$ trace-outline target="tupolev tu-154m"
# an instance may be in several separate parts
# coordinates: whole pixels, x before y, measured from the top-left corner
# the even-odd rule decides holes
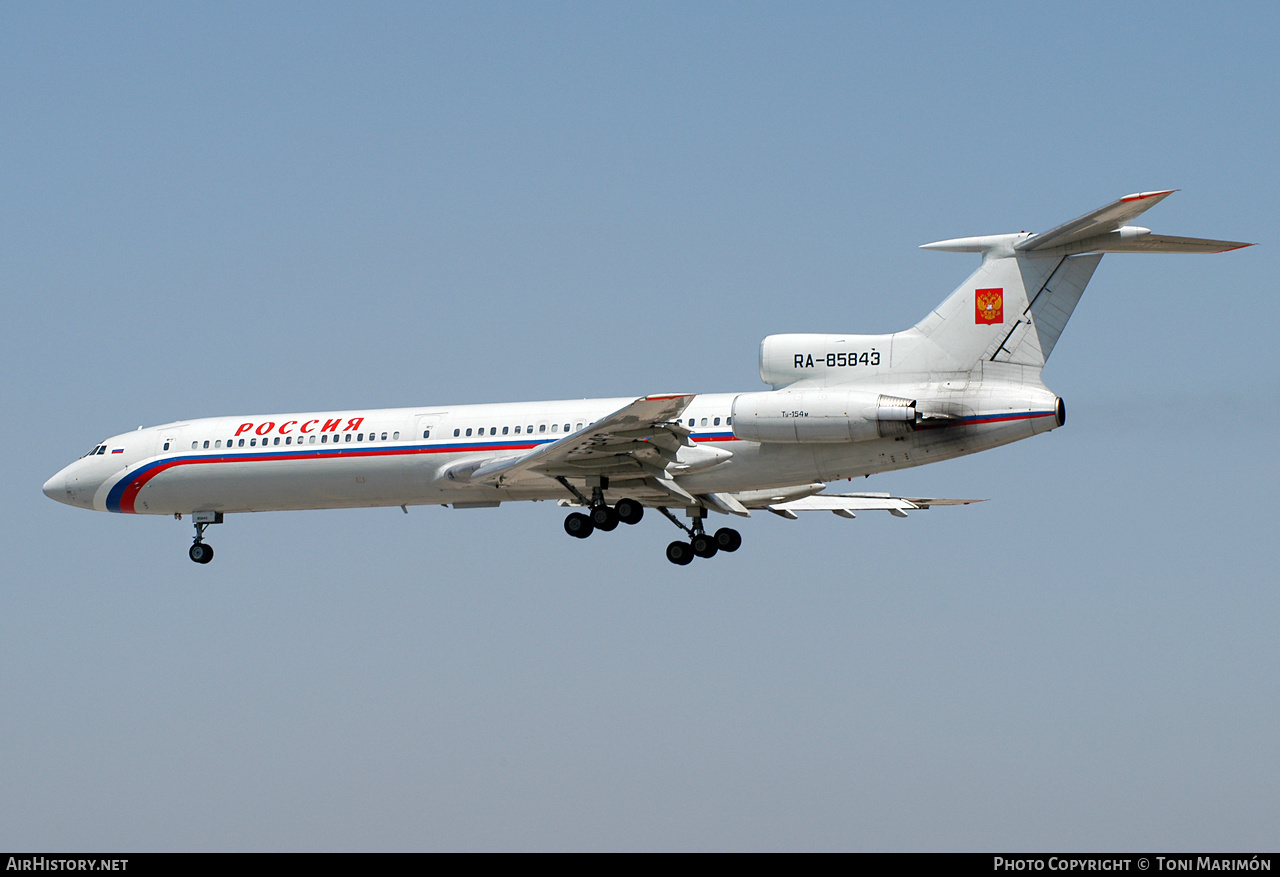
[[[574,509],[564,520],[565,531],[577,538],[639,522],[647,509],[659,511],[686,534],[667,546],[666,557],[677,565],[739,548],[742,536],[733,528],[705,529],[707,512],[746,517],[758,509],[795,519],[800,512],[826,510],[852,519],[861,510],[884,510],[902,517],[909,510],[970,502],[868,493],[826,493],[824,483],[925,464],[987,450],[1057,428],[1065,423],[1065,403],[1041,382],[1041,371],[1104,253],[1214,253],[1250,244],[1156,234],[1130,222],[1169,195],[1171,190],[1132,194],[1041,234],[1024,232],[953,239],[923,245],[933,251],[981,254],[981,266],[923,320],[905,331],[883,335],[789,334],[767,336],[760,346],[760,376],[772,389],[734,394],[659,393],[642,397],[216,417],[179,421],[109,437],[49,479],[42,489],[48,497],[81,508],[128,514],[191,516],[196,530],[189,558],[203,565],[214,556],[204,531],[229,513],[436,504],[460,508],[492,507],[520,500],[554,500]]]

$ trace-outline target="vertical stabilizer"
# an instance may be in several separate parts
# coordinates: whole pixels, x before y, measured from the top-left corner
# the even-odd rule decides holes
[[[1056,342],[1101,256],[1066,257],[1016,253],[1014,245],[1028,236],[1021,234],[962,240],[967,247],[980,240],[985,249],[982,265],[921,322],[895,339],[894,368],[917,372],[966,372],[982,361],[1002,361],[1041,368]]]
[[[1022,233],[953,239],[923,246],[933,251],[982,253],[984,263],[938,307],[912,329],[895,336],[893,368],[919,372],[963,372],[985,361],[1042,367],[1051,354],[1104,253],[1127,252],[1211,253],[1250,246],[1243,242],[1155,235],[1147,228],[1127,224],[1170,194],[1171,190],[1132,194],[1041,234]]]
[[[760,346],[761,379],[775,388],[823,387],[899,378],[904,381],[941,380],[951,385],[967,382],[980,364],[1010,374],[1044,367],[1103,255],[1110,252],[1173,253],[1214,253],[1251,246],[1246,242],[1161,235],[1128,223],[1173,192],[1166,190],[1132,194],[1038,235],[1028,232],[951,239],[922,246],[932,251],[982,254],[982,264],[924,319],[907,331],[881,335],[789,334],[768,336]]]

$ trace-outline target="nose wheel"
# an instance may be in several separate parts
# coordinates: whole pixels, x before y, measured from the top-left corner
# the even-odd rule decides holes
[[[195,512],[192,516],[196,533],[188,553],[192,561],[201,564],[207,564],[212,560],[214,553],[213,548],[203,541],[204,532],[207,527],[213,524],[219,524],[223,522],[223,512]]]

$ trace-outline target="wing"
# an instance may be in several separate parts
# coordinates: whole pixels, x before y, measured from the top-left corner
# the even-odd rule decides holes
[[[974,499],[911,498],[896,497],[883,493],[861,493],[857,494],[820,494],[779,502],[770,502],[766,499],[748,507],[763,508],[778,515],[792,519],[797,518],[800,511],[830,511],[845,518],[855,518],[858,511],[884,510],[898,517],[906,517],[908,511],[942,505],[965,505],[985,501]]]
[[[470,469],[465,475],[470,481],[501,486],[528,474],[553,477],[577,477],[599,475],[614,477],[632,475],[643,478],[671,480],[667,470],[682,447],[692,447],[689,430],[674,422],[694,398],[694,394],[669,394],[642,397],[583,429],[523,454],[467,464]],[[717,452],[728,458],[729,452]]]

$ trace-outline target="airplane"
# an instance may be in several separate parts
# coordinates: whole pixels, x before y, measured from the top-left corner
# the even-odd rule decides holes
[[[876,509],[905,518],[907,511],[976,500],[898,497],[883,493],[826,493],[826,483],[960,457],[1047,432],[1066,424],[1065,403],[1041,382],[1041,371],[1105,253],[1217,253],[1252,244],[1156,234],[1130,222],[1177,190],[1131,194],[1050,230],[959,238],[922,245],[929,251],[981,254],[981,265],[916,326],[890,335],[786,334],[766,336],[759,351],[760,375],[770,390],[719,394],[665,393],[629,398],[399,408],[200,418],[145,428],[107,438],[44,483],[44,494],[68,505],[114,513],[191,516],[195,531],[189,559],[205,565],[214,557],[204,531],[228,514],[267,511],[439,504],[458,509],[495,507],[506,501],[547,500],[571,509],[563,528],[577,539],[639,522],[647,509],[657,510],[685,534],[666,548],[667,559],[678,566],[740,548],[742,535],[730,526],[707,532],[707,512],[744,517],[762,509],[793,520],[803,511],[829,511],[847,518]]]

